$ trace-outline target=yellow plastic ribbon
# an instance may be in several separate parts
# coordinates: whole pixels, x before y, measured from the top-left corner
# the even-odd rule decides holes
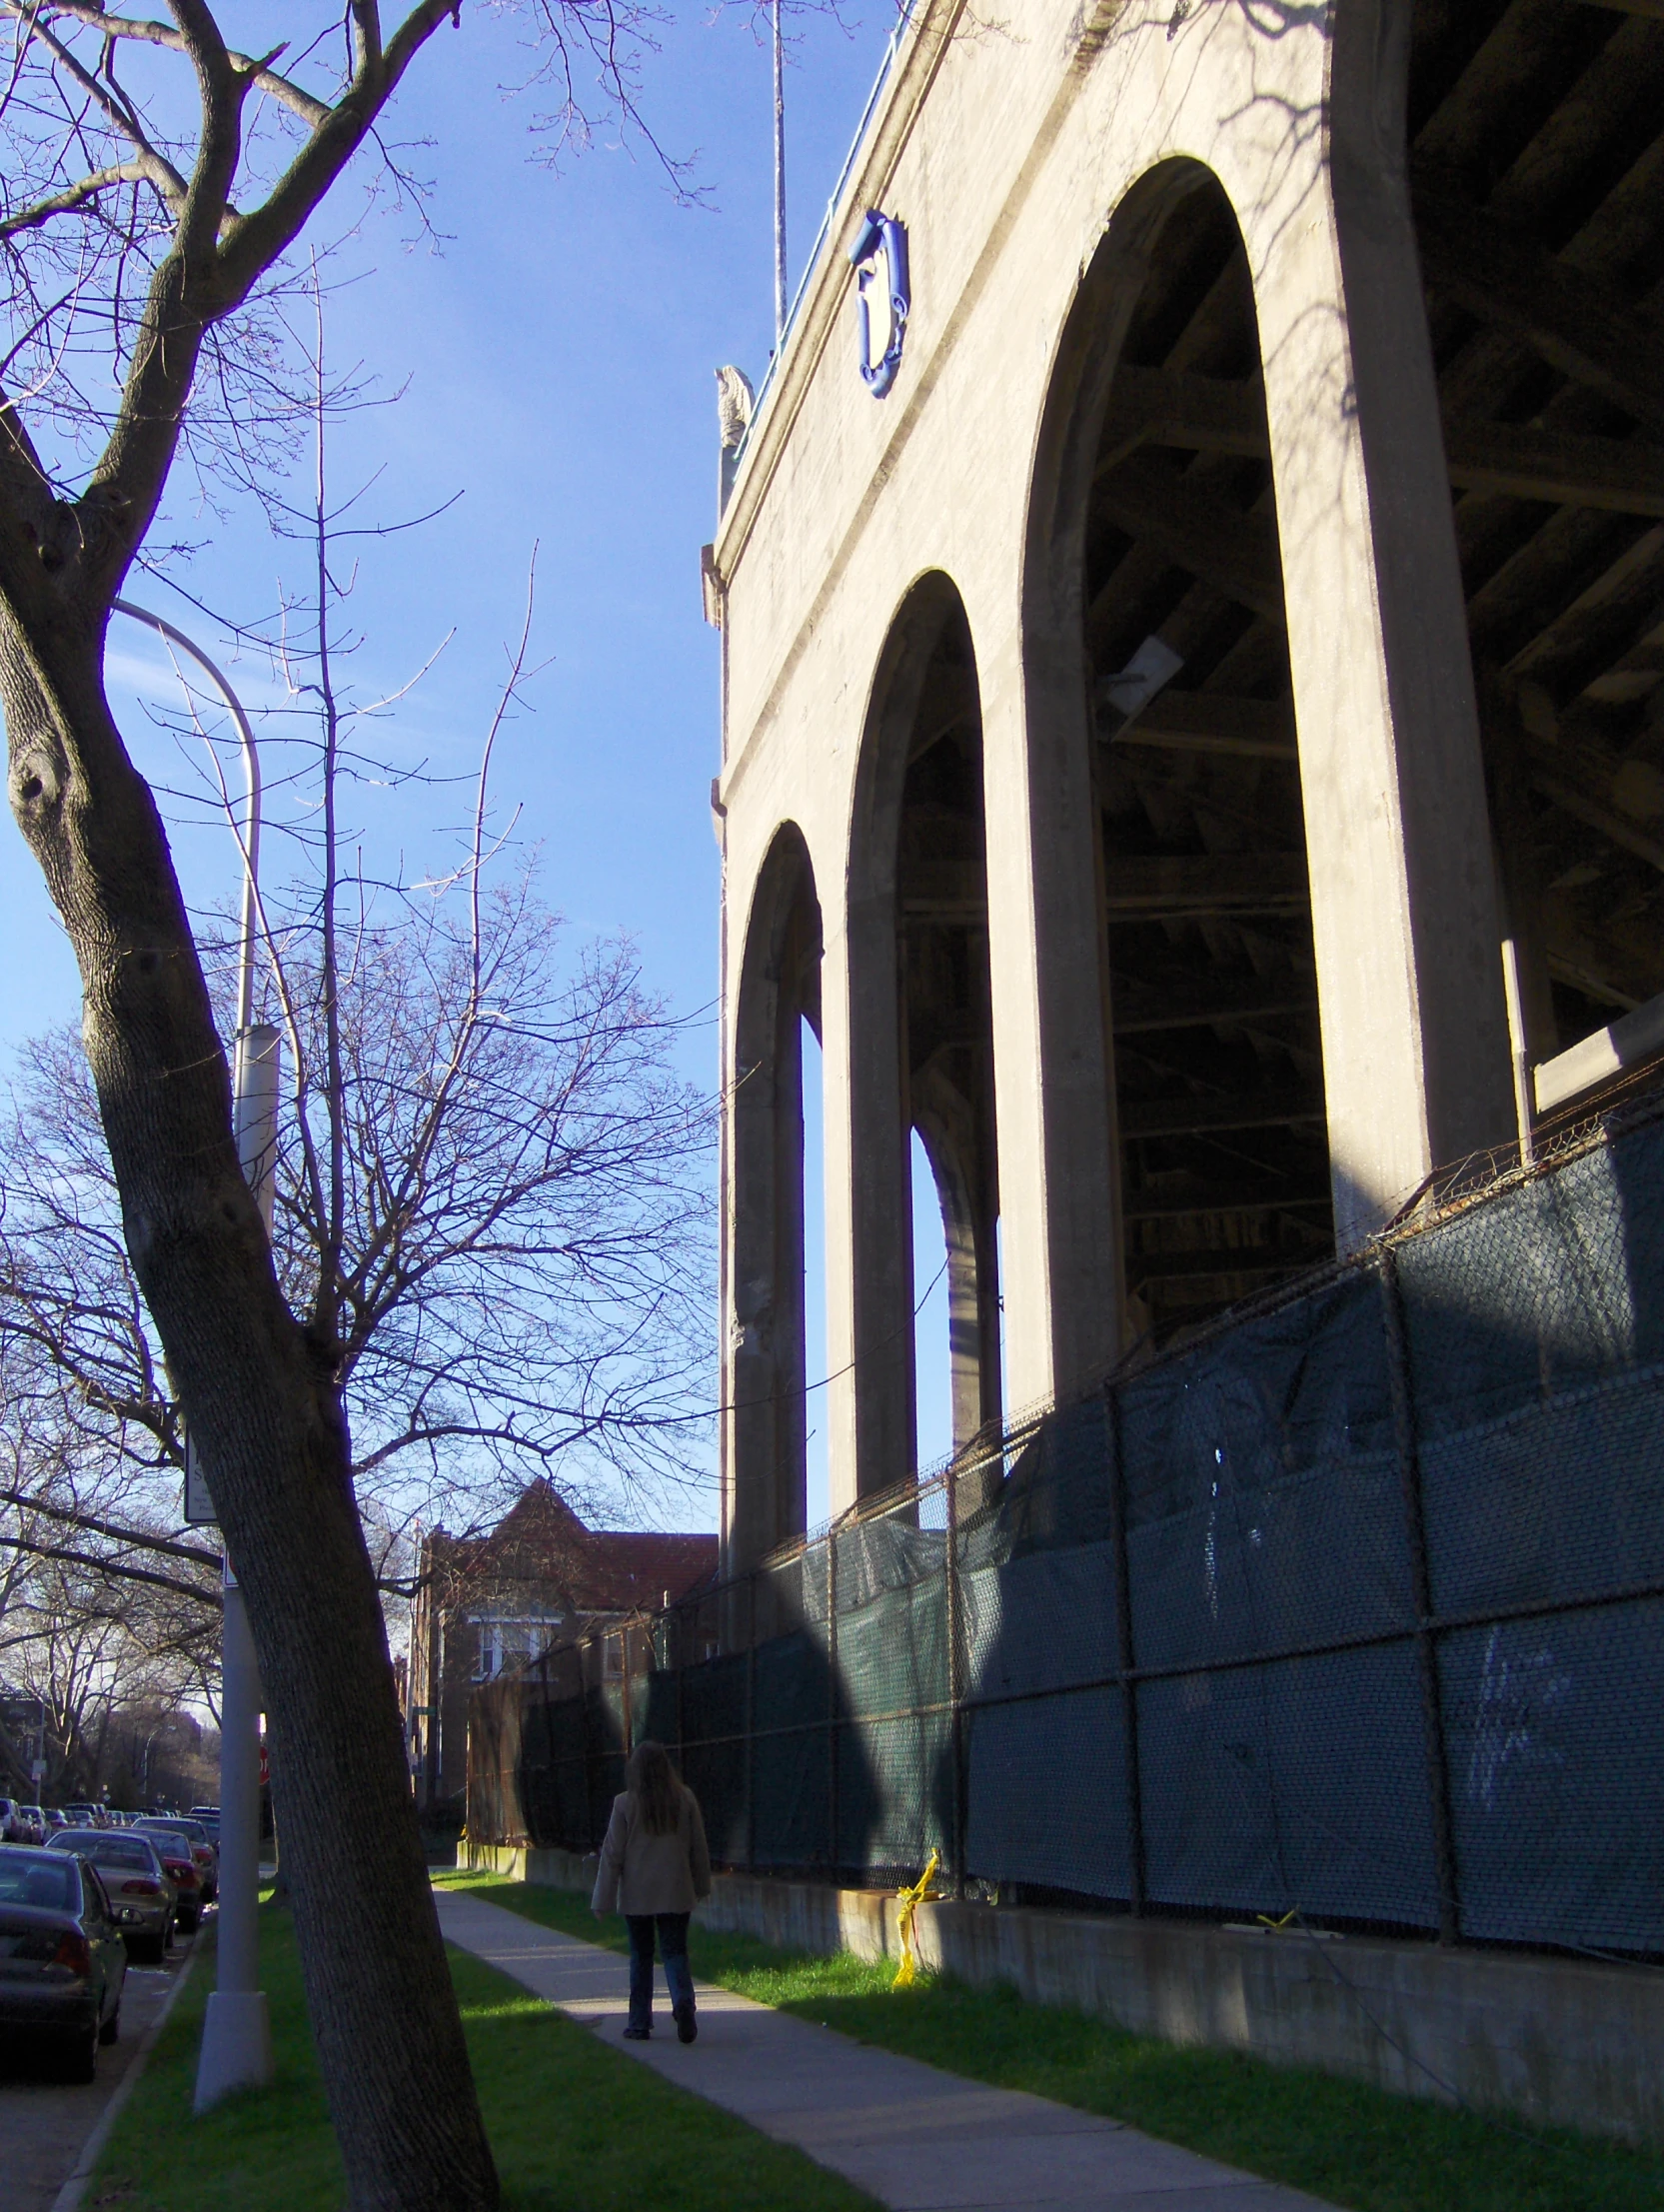
[[[911,1986],[916,1979],[916,1958],[914,1942],[914,1921],[917,1907],[922,1902],[933,1901],[938,1893],[929,1887],[939,1862],[939,1853],[933,1849],[917,1883],[898,1892],[898,1932],[902,1955],[892,1987],[896,1989]]]

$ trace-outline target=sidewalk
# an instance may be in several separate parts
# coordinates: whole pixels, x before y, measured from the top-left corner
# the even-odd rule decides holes
[[[660,2073],[835,2171],[896,2212],[1013,2212],[1013,2208],[1069,2207],[1075,2212],[1333,2212],[1314,2198],[1234,2171],[1121,2125],[1026,2094],[987,2087],[848,2039],[719,1988],[699,1985],[700,2037],[692,2048],[677,2043],[661,1985],[652,2042],[624,2043],[627,1968],[623,1955],[567,1937],[471,1896],[440,1891],[436,1897],[444,1935]]]

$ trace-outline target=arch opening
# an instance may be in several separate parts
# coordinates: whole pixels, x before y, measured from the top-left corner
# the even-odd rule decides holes
[[[1526,1114],[1586,1113],[1592,1091],[1571,1049],[1622,1023],[1616,1051],[1586,1062],[1632,1072],[1656,1054],[1664,1012],[1664,405],[1660,377],[1606,338],[1569,343],[1568,331],[1613,331],[1657,301],[1664,264],[1664,199],[1656,185],[1664,144],[1664,24],[1648,9],[1569,8],[1539,19],[1500,0],[1476,0],[1462,9],[1417,11],[1395,96],[1425,307],[1477,701],[1504,951],[1515,984],[1514,1037]],[[1364,25],[1348,24],[1354,49],[1363,50]]]
[[[821,1037],[822,920],[810,857],[801,833],[790,824],[779,832],[759,878],[742,967],[735,1037],[735,1084],[732,1108],[732,1312],[730,1326],[730,1442],[724,1494],[724,1571],[739,1574],[808,1527],[808,1429],[806,1313],[806,1192],[805,1034]]]
[[[1119,1341],[1169,1341],[1335,1249],[1317,983],[1281,568],[1252,278],[1233,210],[1211,173],[1185,162],[1149,178],[1118,216],[1084,284],[1060,367],[1066,427],[1058,443],[1045,546],[1045,620],[1030,624],[1030,647],[1077,668],[1094,819],[1106,1082],[1124,1302]]]
[[[1000,1415],[998,1201],[980,706],[970,625],[949,580],[929,575],[913,588],[896,619],[880,667],[859,781],[850,868],[851,1036],[855,1120],[857,1346],[867,1347],[857,1385],[857,1491],[879,1490],[917,1470],[919,1459],[915,1294],[941,1269],[947,1287],[950,1445],[956,1451]],[[942,1227],[915,1279],[911,1199],[913,1138],[927,1159]]]

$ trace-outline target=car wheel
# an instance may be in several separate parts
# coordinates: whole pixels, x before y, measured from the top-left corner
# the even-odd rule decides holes
[[[121,2015],[121,2003],[119,1997],[116,2005],[99,2030],[98,2042],[105,2046],[112,2046],[118,2043],[120,2035]]]
[[[64,2070],[67,2081],[79,2084],[91,2084],[97,2078],[97,2056],[100,2038],[97,2028],[72,2041]]]

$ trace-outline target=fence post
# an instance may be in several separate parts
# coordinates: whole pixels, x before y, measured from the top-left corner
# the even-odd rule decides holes
[[[1449,1778],[1432,1607],[1413,1395],[1401,1293],[1395,1251],[1383,1243],[1378,1262],[1389,1381],[1400,1474],[1415,1626],[1414,1634],[1438,1899],[1438,1940],[1448,1945],[1460,1940],[1459,1888],[1450,1807]]]
[[[1118,1396],[1113,1386],[1105,1386],[1103,1397],[1113,1568],[1115,1585],[1116,1661],[1122,1717],[1124,1776],[1124,1816],[1127,1848],[1129,1910],[1132,1917],[1141,1917],[1146,1907],[1145,1859],[1142,1817],[1134,1638],[1131,1608],[1126,1489]]]
[[[950,1855],[955,1899],[963,1900],[965,1884],[965,1840],[966,1818],[963,1733],[960,1598],[957,1556],[957,1474],[951,1464],[945,1478],[946,1502],[946,1530],[944,1564],[944,1589],[946,1624],[951,1774],[951,1826]]]
[[[757,1835],[757,1747],[756,1724],[757,1674],[757,1592],[758,1576],[755,1570],[748,1578],[748,1623],[745,1764],[747,1863],[748,1872],[755,1872]]]
[[[587,1847],[593,1849],[598,1843],[595,1814],[594,1785],[589,1697],[588,1664],[590,1639],[586,1638],[578,1646],[578,1659],[583,1770],[586,1805]]]
[[[827,1548],[828,1636],[828,1763],[829,1785],[829,1866],[835,1880],[838,1864],[839,1782],[839,1741],[838,1718],[836,1570],[837,1533],[835,1521],[825,1539]]]
[[[686,1615],[680,1608],[666,1614],[667,1656],[675,1666],[676,1683],[677,1755],[679,1774],[686,1775],[685,1697],[684,1692],[686,1661]]]

